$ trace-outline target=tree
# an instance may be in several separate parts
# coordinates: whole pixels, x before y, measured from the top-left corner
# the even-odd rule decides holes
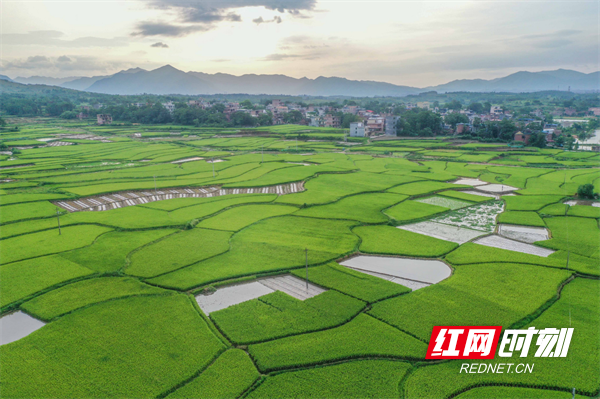
[[[556,145],[562,148],[565,143],[565,137],[562,135],[561,135],[557,137],[555,141]]]
[[[472,102],[474,103],[469,104],[468,109],[476,113],[480,114],[484,113],[484,108],[483,104],[476,102]]]
[[[51,116],[58,116],[62,114],[63,112],[68,111],[72,111],[75,107],[71,102],[67,101],[62,101],[64,102],[54,102],[49,104],[46,108],[46,112]]]
[[[73,119],[77,118],[77,113],[73,111],[64,111],[60,116],[61,119]]]
[[[1,116],[0,118],[0,127],[4,127],[8,124],[7,123]]]
[[[460,123],[469,123],[469,119],[466,115],[458,113],[448,113],[444,118],[445,123],[451,125],[452,128],[455,129],[457,124]]]
[[[231,123],[235,126],[254,126],[256,123],[256,119],[247,113],[239,111],[235,112],[231,115]]]
[[[341,127],[344,128],[348,128],[350,127],[350,123],[354,122],[358,122],[362,120],[360,116],[347,113],[343,114],[342,118]]]
[[[598,194],[594,192],[594,186],[595,185],[587,183],[589,184],[580,185],[578,188],[577,193],[577,197],[583,199],[594,199],[598,198]]]
[[[267,126],[272,125],[273,121],[273,116],[271,112],[267,112],[267,113],[260,114],[257,119],[257,122],[259,126]]]
[[[543,133],[533,133],[530,137],[528,146],[529,145],[535,147],[541,148],[545,148],[546,146],[546,135]]]
[[[254,109],[254,104],[249,100],[245,100],[240,103],[240,106],[245,109]]]
[[[287,124],[297,124],[303,120],[303,116],[301,112],[297,110],[293,110],[284,114],[283,119],[283,121]]]
[[[566,138],[565,142],[567,149],[572,150],[575,142],[575,139],[571,136],[570,135]]]
[[[458,110],[462,109],[462,104],[457,100],[452,100],[451,102],[444,104],[444,108],[446,108],[452,110]]]
[[[427,110],[415,108],[403,114],[402,118],[397,122],[397,136],[434,136],[442,133],[442,118],[437,114]]]
[[[578,133],[578,140],[584,142],[582,141],[586,141],[589,137],[588,133],[584,131],[582,131]]]

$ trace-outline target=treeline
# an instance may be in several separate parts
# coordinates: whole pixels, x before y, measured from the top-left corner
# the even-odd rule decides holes
[[[238,111],[231,114],[229,120],[223,112],[226,107],[222,104],[215,104],[211,107],[206,109],[188,105],[184,103],[176,103],[173,113],[168,110],[160,103],[154,103],[156,104],[139,107],[131,105],[128,106],[120,105],[109,106],[102,108],[102,112],[112,115],[114,121],[148,124],[156,124],[173,123],[183,125],[221,127],[231,127],[229,126],[241,127],[264,126],[272,124],[272,113],[261,114],[259,117],[253,117],[247,113]]]
[[[443,132],[443,121],[441,116],[431,111],[417,108],[414,108],[410,110],[405,110],[401,109],[397,110],[401,117],[397,125],[397,136],[426,137],[430,137],[444,133]]]

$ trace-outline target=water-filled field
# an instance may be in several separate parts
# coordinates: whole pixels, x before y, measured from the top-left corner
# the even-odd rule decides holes
[[[600,387],[600,214],[595,202],[574,198],[579,185],[590,183],[600,190],[599,160],[583,152],[497,146],[457,143],[448,138],[343,142],[343,132],[288,126],[274,127],[258,138],[245,132],[189,128],[174,138],[137,126],[101,126],[71,124],[82,132],[71,140],[61,124],[39,123],[0,133],[3,143],[36,141],[39,145],[0,159],[0,328],[1,396],[8,398],[368,398],[438,398],[567,397],[574,386],[580,398],[598,395]],[[459,374],[461,360],[431,361],[424,358],[433,327],[455,325],[512,328],[575,328],[567,359],[526,358],[537,366],[533,374]],[[57,138],[71,145],[44,146]]]

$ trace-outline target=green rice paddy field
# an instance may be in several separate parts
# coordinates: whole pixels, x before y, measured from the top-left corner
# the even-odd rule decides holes
[[[20,126],[19,131],[0,131],[0,140],[9,145],[37,144],[0,160],[0,315],[21,311],[46,323],[43,327],[14,342],[0,346],[0,394],[1,398],[440,398],[570,398],[574,387],[578,399],[600,395],[600,209],[587,203],[567,206],[581,184],[592,184],[600,191],[599,159],[584,152],[544,151],[452,142],[448,139],[422,140],[357,140],[361,145],[347,146],[341,130],[288,126],[242,131],[166,126],[97,126],[41,120]],[[533,374],[459,374],[461,360],[433,361],[424,359],[432,329],[436,325],[575,328],[568,358],[511,359],[536,364]],[[546,257],[467,242],[460,243],[403,229],[406,224],[447,220],[455,224],[466,214],[479,234],[495,233],[497,224],[548,229],[549,239],[529,244],[554,253]],[[306,261],[309,280],[327,291],[303,302],[279,291],[205,315],[194,298],[228,285],[286,273],[304,278]],[[341,266],[337,262],[356,254],[442,260],[452,269],[452,275],[441,282],[417,290]],[[230,193],[202,198],[175,198],[98,211],[74,211],[57,203],[131,192],[202,188]],[[475,196],[472,185],[452,183],[460,177],[517,188],[511,195]],[[477,212],[498,201],[504,205],[493,226],[477,230]],[[111,140],[60,139],[75,145],[46,147],[41,139],[74,132]],[[281,191],[298,185],[297,193]]]

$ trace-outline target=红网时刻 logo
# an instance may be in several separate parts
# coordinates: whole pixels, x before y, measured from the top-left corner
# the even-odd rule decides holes
[[[511,357],[517,353],[520,357],[527,357],[531,347],[535,346],[534,357],[566,357],[573,333],[574,328],[553,328],[537,329],[533,327],[526,329],[506,329],[500,341],[502,326],[437,326],[433,329],[427,352],[426,359],[494,359],[498,345],[498,357]]]

